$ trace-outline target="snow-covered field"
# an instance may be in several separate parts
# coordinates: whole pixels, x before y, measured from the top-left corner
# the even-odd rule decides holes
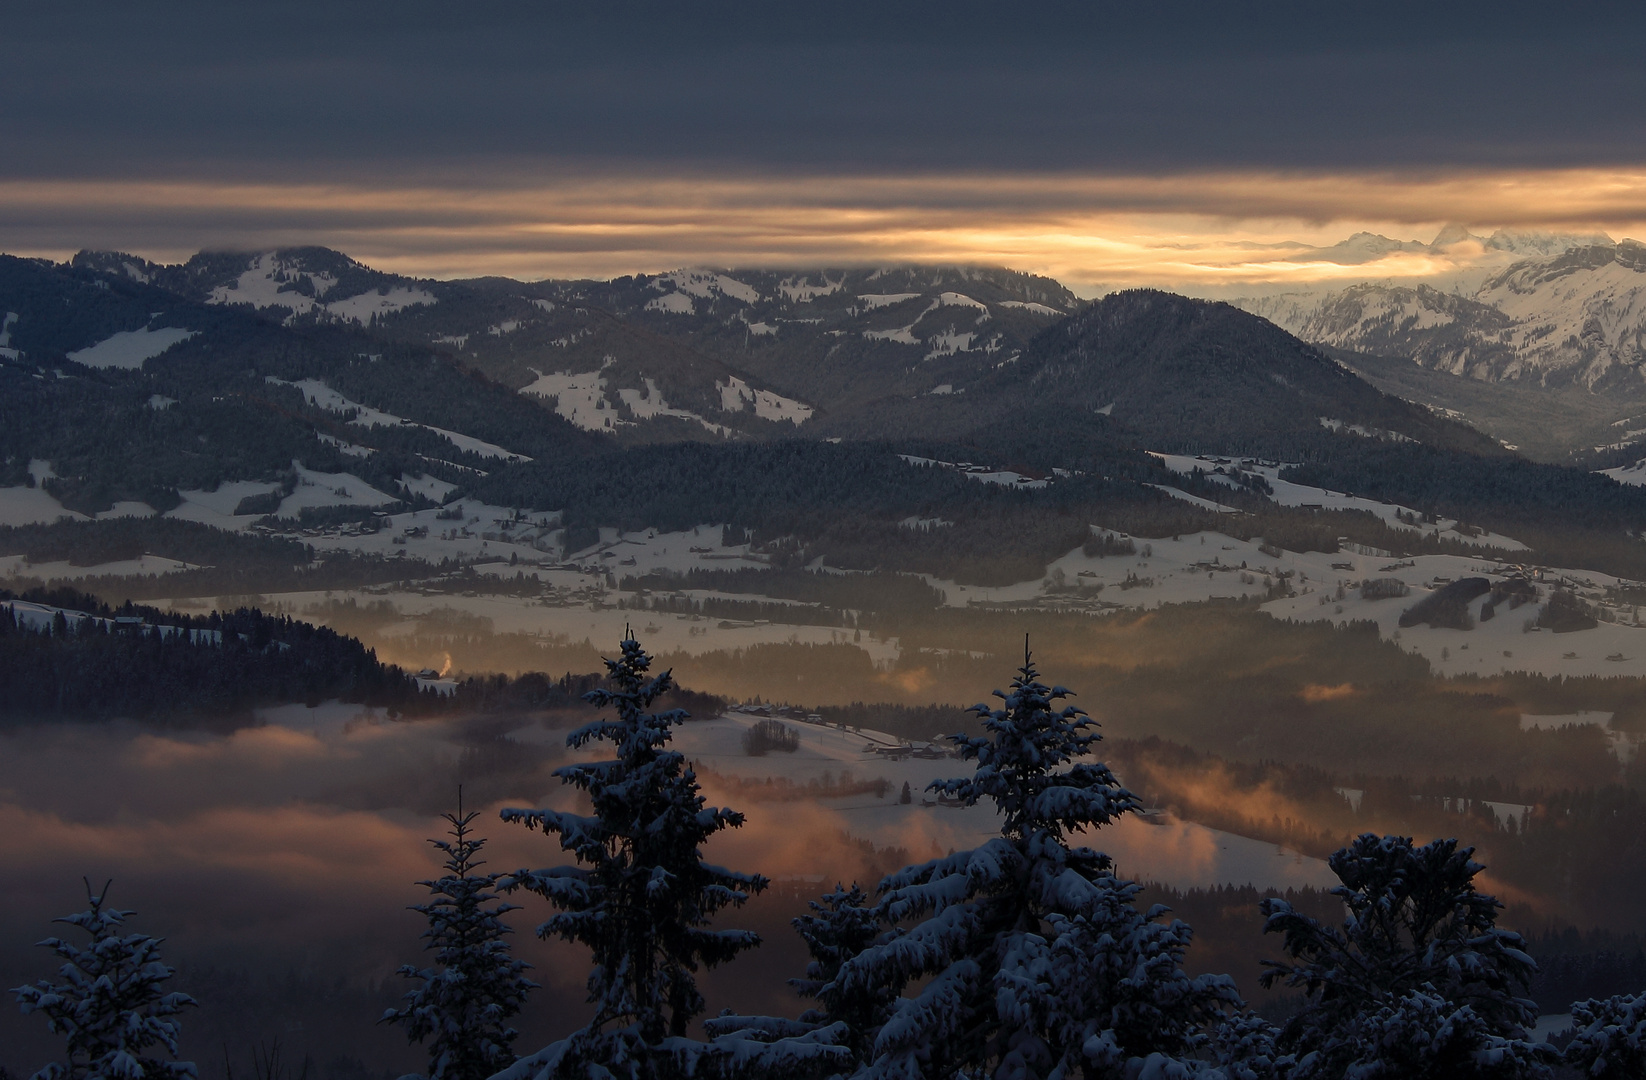
[[[244,498],[278,491],[279,484],[253,481],[229,481],[221,484],[216,491],[184,490],[179,493],[183,500],[182,504],[170,511],[166,516],[193,521],[232,531],[243,530],[258,519],[256,515],[235,516],[234,511]]]
[[[1632,464],[1599,471],[1602,475],[1607,476],[1622,484],[1634,486],[1646,485],[1646,459],[1641,459]]]
[[[1646,676],[1646,628],[1627,623],[1602,623],[1591,629],[1560,634],[1529,627],[1544,605],[1529,602],[1511,611],[1501,605],[1495,618],[1482,622],[1479,618],[1485,595],[1468,605],[1476,625],[1470,630],[1432,628],[1426,625],[1400,628],[1399,616],[1439,585],[1436,580],[1480,575],[1494,581],[1504,580],[1517,569],[1501,563],[1450,556],[1418,556],[1391,573],[1378,572],[1391,561],[1360,556],[1331,557],[1336,561],[1351,561],[1356,569],[1311,575],[1312,593],[1265,603],[1263,610],[1280,617],[1308,621],[1368,620],[1377,623],[1381,638],[1398,642],[1405,651],[1424,656],[1439,675],[1486,674],[1520,671],[1566,676]],[[1367,600],[1349,583],[1369,577],[1397,577],[1413,588],[1409,597]],[[1544,588],[1562,580],[1594,596],[1618,580],[1592,572],[1542,573]],[[1337,584],[1345,585],[1343,598],[1337,598]]]
[[[94,576],[136,576],[159,575],[193,568],[193,564],[159,556],[145,555],[132,559],[83,567],[73,565],[65,561],[29,562],[21,555],[0,556],[0,582],[13,577],[36,578],[43,580],[72,581]]]
[[[1350,545],[1335,554],[1264,550],[1261,536],[1244,541],[1210,531],[1157,539],[1129,538],[1136,551],[1130,555],[1088,556],[1079,548],[1052,562],[1043,577],[1006,586],[974,586],[926,576],[952,607],[982,605],[1096,612],[1291,594],[1264,602],[1263,610],[1284,620],[1373,621],[1384,638],[1428,659],[1438,673],[1488,675],[1517,670],[1568,676],[1646,675],[1646,639],[1634,608],[1619,605],[1607,592],[1634,584],[1603,574],[1521,565],[1478,556],[1428,555],[1399,559]],[[553,590],[546,598],[399,592],[390,597],[412,618],[437,606],[452,606],[491,618],[497,628],[600,642],[614,639],[626,621],[644,619],[650,646],[693,653],[773,641],[832,642],[844,639],[841,629],[778,622],[721,626],[721,619],[616,611],[615,579],[661,570],[764,568],[768,563],[745,545],[724,546],[721,527],[708,524],[680,533],[602,531],[599,544],[580,552],[563,551],[558,513],[465,503],[391,516],[376,533],[350,527],[302,530],[302,539],[321,551],[337,550],[473,564],[479,572],[536,578]],[[1544,600],[1480,621],[1481,597],[1470,605],[1477,625],[1469,630],[1398,626],[1400,615],[1432,590],[1467,575],[1497,581],[1527,575],[1543,590],[1567,587],[1612,618],[1591,629],[1559,634],[1530,627]],[[282,501],[280,514],[293,517],[303,506],[380,506],[395,500],[350,473],[324,474],[301,468],[299,487]],[[1395,517],[1403,508],[1279,480],[1274,464],[1236,462],[1265,476],[1283,505],[1366,509],[1400,529],[1426,528]],[[273,490],[273,484],[225,483],[216,493],[187,491],[171,516],[242,530],[257,518],[232,515],[241,498]],[[47,523],[70,513],[40,487],[0,489],[0,524]],[[0,573],[63,576],[152,573],[160,564],[136,560],[96,567],[27,566],[15,558],[0,562]],[[980,481],[1032,487],[1047,481],[972,464],[911,460],[960,470]],[[1364,600],[1358,584],[1373,578],[1398,578],[1410,591],[1405,598]],[[1157,455],[1177,473],[1218,466],[1215,459]],[[874,640],[869,646],[878,661],[898,656],[898,642]],[[1487,535],[1474,539],[1505,551],[1523,547],[1511,538]],[[149,507],[129,503],[108,513],[153,513]],[[425,493],[439,499],[449,486],[430,480]],[[37,477],[50,476],[47,463],[34,462]],[[763,600],[760,594],[737,594],[732,600]],[[911,520],[912,527],[945,525]],[[304,390],[329,393],[321,383]]]
[[[153,329],[146,327],[131,331],[121,331],[93,345],[66,354],[68,359],[90,367],[102,369],[140,369],[146,360],[159,355],[175,345],[194,337],[197,332],[178,328],[165,328]]]
[[[307,469],[294,459],[293,466],[298,475],[298,483],[293,492],[282,500],[278,512],[278,516],[296,518],[302,509],[336,506],[377,507],[398,501],[398,497],[375,489],[358,477],[349,473],[326,473]]]
[[[0,526],[18,526],[41,523],[51,523],[62,517],[86,521],[86,516],[67,509],[53,496],[42,488],[19,486],[0,487]]]
[[[519,393],[554,400],[556,413],[583,430],[609,430],[620,420],[615,408],[605,395],[606,380],[597,371],[580,373],[568,372],[546,373],[539,372],[536,380],[520,389]]]
[[[64,518],[80,521],[90,520],[88,515],[68,509],[42,486],[44,480],[52,478],[55,474],[48,462],[35,458],[28,467],[36,486],[17,485],[0,488],[0,526],[20,526],[34,524],[49,524]],[[152,516],[155,512],[153,508],[141,502],[122,501],[114,504],[111,508],[96,515],[99,520],[130,516]]]
[[[1568,634],[1526,629],[1541,604],[1527,604],[1480,623],[1478,598],[1472,605],[1477,624],[1471,631],[1398,626],[1399,616],[1440,583],[1471,575],[1497,580],[1529,572],[1545,589],[1563,583],[1592,604],[1604,605],[1607,588],[1630,584],[1604,574],[1519,566],[1472,556],[1428,555],[1405,559],[1349,551],[1267,554],[1260,538],[1242,541],[1213,531],[1170,538],[1134,538],[1135,554],[1097,557],[1076,549],[1051,563],[1044,577],[1007,586],[972,586],[926,576],[954,608],[975,604],[1095,611],[1262,597],[1283,579],[1297,595],[1268,601],[1262,609],[1279,618],[1313,621],[1371,620],[1384,637],[1427,659],[1444,675],[1523,671],[1572,676],[1646,675],[1646,628],[1636,627],[1633,608],[1611,608],[1615,622]],[[443,604],[485,615],[502,629],[612,641],[626,622],[640,617],[649,628],[648,645],[694,653],[773,641],[831,642],[843,639],[839,629],[778,623],[721,628],[717,619],[599,609],[620,597],[606,579],[664,570],[764,568],[766,563],[745,545],[725,547],[719,525],[675,533],[602,531],[601,543],[578,553],[559,548],[558,514],[465,503],[446,509],[462,516],[444,520],[432,509],[392,516],[376,534],[350,529],[305,530],[303,540],[319,549],[475,563],[479,572],[534,577],[555,588],[554,598],[429,596],[410,591],[389,596],[411,616]],[[379,505],[393,500],[351,475],[304,472],[302,484],[281,506],[292,515],[300,505]],[[231,516],[240,497],[272,489],[272,485],[226,485],[216,493],[184,492],[184,503],[170,515],[243,529],[257,519]],[[0,488],[0,523],[54,520],[67,512],[40,488]],[[1411,590],[1406,598],[1364,600],[1357,583],[1377,577],[1398,578]],[[149,563],[132,562],[72,569],[61,576],[154,572]],[[877,660],[897,657],[897,642],[865,641]],[[14,560],[0,564],[0,572],[39,573]],[[734,600],[761,600],[759,594],[738,594]],[[146,507],[125,507],[126,512],[153,513]]]

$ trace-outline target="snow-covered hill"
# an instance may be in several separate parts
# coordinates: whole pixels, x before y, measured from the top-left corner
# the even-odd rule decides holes
[[[318,247],[301,247],[245,253],[201,252],[182,264],[160,265],[124,253],[83,251],[72,260],[75,267],[120,275],[142,283],[156,285],[193,300],[222,305],[246,306],[258,311],[282,316],[287,323],[302,321],[337,322],[368,326],[380,317],[413,307],[435,304],[438,299],[426,283],[376,271],[336,251]]]

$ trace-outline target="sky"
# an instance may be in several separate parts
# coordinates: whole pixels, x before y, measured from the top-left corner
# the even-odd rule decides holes
[[[321,242],[382,268],[418,275],[604,276],[687,265],[869,264],[902,261],[994,262],[1053,275],[1082,290],[1146,281],[1213,289],[1366,275],[1429,276],[1475,253],[1398,252],[1376,267],[1308,253],[1361,231],[1426,242],[1450,221],[1485,236],[1496,229],[1646,235],[1646,16],[1634,5],[1168,3],[448,4],[7,3],[0,4],[0,251],[62,257],[84,247],[121,249],[170,262],[200,250]]]

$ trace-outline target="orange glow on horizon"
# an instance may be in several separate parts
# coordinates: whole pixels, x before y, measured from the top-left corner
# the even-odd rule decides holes
[[[1394,251],[1357,262],[1315,252],[1357,231],[1428,242],[1446,222],[1461,221],[1480,234],[1496,229],[1646,235],[1646,171],[1589,169],[1435,174],[1217,173],[1119,177],[995,174],[836,177],[579,175],[495,185],[330,183],[251,184],[148,180],[0,181],[1,246],[15,253],[64,258],[82,246],[126,250],[160,261],[177,261],[201,249],[251,249],[308,244],[332,246],[376,268],[416,276],[608,277],[698,264],[751,267],[807,267],[931,263],[992,264],[1049,275],[1087,295],[1117,286],[1152,284],[1202,291],[1367,278],[1419,279],[1472,269],[1489,253],[1469,241],[1440,250]]]

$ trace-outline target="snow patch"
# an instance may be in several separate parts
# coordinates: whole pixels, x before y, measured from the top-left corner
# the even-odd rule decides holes
[[[875,340],[882,340],[911,345],[918,345],[922,343],[913,335],[913,324],[904,327],[875,331],[864,331],[863,335],[866,339]]]
[[[159,355],[174,346],[195,336],[197,332],[179,328],[145,329],[118,332],[94,345],[66,354],[68,359],[92,368],[133,370],[140,369],[146,360]]]
[[[369,292],[345,299],[326,304],[323,309],[333,316],[363,325],[370,325],[376,318],[394,313],[411,307],[435,304],[437,298],[424,290],[405,287],[394,287],[381,292]]]
[[[162,411],[178,404],[178,400],[156,393],[151,395],[148,401],[148,406],[152,409],[158,411]]]
[[[1185,492],[1177,488],[1166,485],[1148,484],[1148,486],[1173,498],[1188,502],[1198,507],[1219,513],[1241,513],[1239,509]]]
[[[661,275],[652,283],[652,287],[663,290],[669,287],[698,298],[712,299],[717,295],[728,296],[748,304],[757,303],[762,295],[754,288],[741,281],[713,271],[697,269],[689,269]]]
[[[929,360],[972,350],[974,340],[981,335],[974,332],[956,333],[951,327],[947,332],[935,335],[926,341],[932,348],[923,359]]]
[[[722,410],[729,412],[740,412],[746,403],[752,403],[756,417],[770,421],[788,421],[798,426],[811,417],[815,410],[810,406],[796,400],[787,398],[770,391],[753,389],[738,377],[730,377],[726,384],[715,383],[720,393]]]
[[[302,508],[340,506],[376,507],[398,502],[398,498],[375,489],[355,475],[346,473],[323,473],[308,469],[294,459],[293,466],[298,475],[298,484],[291,494],[283,498],[276,516],[296,518]]]
[[[958,292],[941,292],[936,303],[943,306],[958,306],[975,308],[987,315],[989,311],[988,307],[983,303]]]
[[[1036,490],[1048,487],[1050,483],[1049,479],[1027,476],[1012,470],[992,468],[965,462],[956,463],[899,453],[900,458],[911,465],[947,468],[959,470],[970,479],[985,483],[1028,490]]]
[[[691,297],[682,292],[670,292],[649,301],[645,304],[645,309],[659,311],[671,314],[695,314],[695,304]]]
[[[462,450],[484,457],[513,461],[530,461],[529,457],[515,453],[497,445],[454,431],[416,422],[355,402],[327,386],[323,381],[311,378],[293,382],[266,375],[265,381],[272,384],[297,387],[317,408],[340,413],[356,410],[357,414],[349,423],[364,427],[413,425],[441,435]]]
[[[408,473],[403,473],[400,478],[400,482],[410,493],[422,495],[437,503],[443,503],[448,496],[457,489],[458,485],[443,480],[428,474],[415,477]]]
[[[183,502],[163,517],[197,522],[230,531],[243,531],[260,519],[255,515],[234,515],[235,510],[243,498],[262,495],[279,490],[279,484],[263,481],[224,481],[215,491],[185,490],[179,492]]]
[[[416,306],[435,304],[438,299],[424,289],[400,286],[369,292],[327,303],[319,302],[337,285],[337,279],[329,274],[310,272],[293,263],[279,259],[271,252],[256,256],[233,284],[215,287],[207,301],[216,304],[248,304],[260,310],[272,307],[287,308],[295,316],[318,310],[337,318],[366,325],[378,317]],[[313,298],[290,288],[300,278],[307,278],[314,294]]]
[[[824,285],[812,285],[809,276],[784,279],[778,286],[780,292],[792,302],[807,303],[818,297],[831,295],[839,291],[844,286],[845,276],[843,273],[839,281],[831,281],[823,274]]]
[[[50,524],[64,517],[76,520],[87,520],[85,515],[67,509],[50,493],[38,486],[32,488],[19,485],[11,487],[0,487],[0,526],[17,526],[37,524]]]
[[[1527,545],[1513,538],[1492,533],[1469,536],[1455,531],[1456,520],[1442,518],[1423,525],[1414,525],[1399,516],[1420,517],[1415,511],[1403,506],[1326,490],[1281,479],[1279,474],[1290,465],[1251,459],[1199,457],[1149,452],[1170,470],[1181,475],[1203,472],[1210,480],[1236,486],[1234,479],[1215,473],[1220,467],[1261,476],[1271,487],[1270,501],[1282,506],[1311,508],[1325,510],[1353,510],[1370,512],[1394,529],[1430,532],[1465,544],[1514,551],[1530,550]]]
[[[1632,486],[1639,486],[1646,485],[1646,459],[1641,459],[1632,464],[1599,471],[1601,475],[1607,476],[1621,484]]]
[[[10,347],[12,328],[19,320],[19,315],[15,312],[7,312],[0,322],[0,356],[14,360],[18,358],[19,350]]]
[[[335,436],[323,433],[317,433],[316,438],[324,444],[334,447],[341,453],[347,456],[364,459],[371,455],[372,449],[345,440]]]
[[[1324,417],[1318,417],[1321,427],[1331,431],[1350,434],[1365,438],[1381,439],[1401,443],[1417,443],[1417,440],[1399,433],[1384,429],[1367,427],[1356,424],[1348,424],[1340,420]]]
[[[644,378],[644,391],[633,388],[622,388],[617,391],[619,398],[637,419],[651,419],[659,417],[671,417],[696,421],[719,431],[719,425],[710,425],[695,413],[669,406],[652,378]]]
[[[582,430],[609,431],[616,427],[619,420],[614,408],[605,396],[606,381],[599,371],[578,373],[566,372],[547,374],[531,369],[538,377],[533,383],[521,388],[520,393],[555,400],[555,412]],[[610,365],[612,358],[607,357],[603,368]]]
[[[919,298],[920,293],[900,293],[896,294],[861,294],[856,298],[865,305],[865,310],[870,311]]]
[[[1054,316],[1063,316],[1063,312],[1057,309],[1039,303],[1019,301],[997,301],[998,306],[1024,310],[1037,315]]]

